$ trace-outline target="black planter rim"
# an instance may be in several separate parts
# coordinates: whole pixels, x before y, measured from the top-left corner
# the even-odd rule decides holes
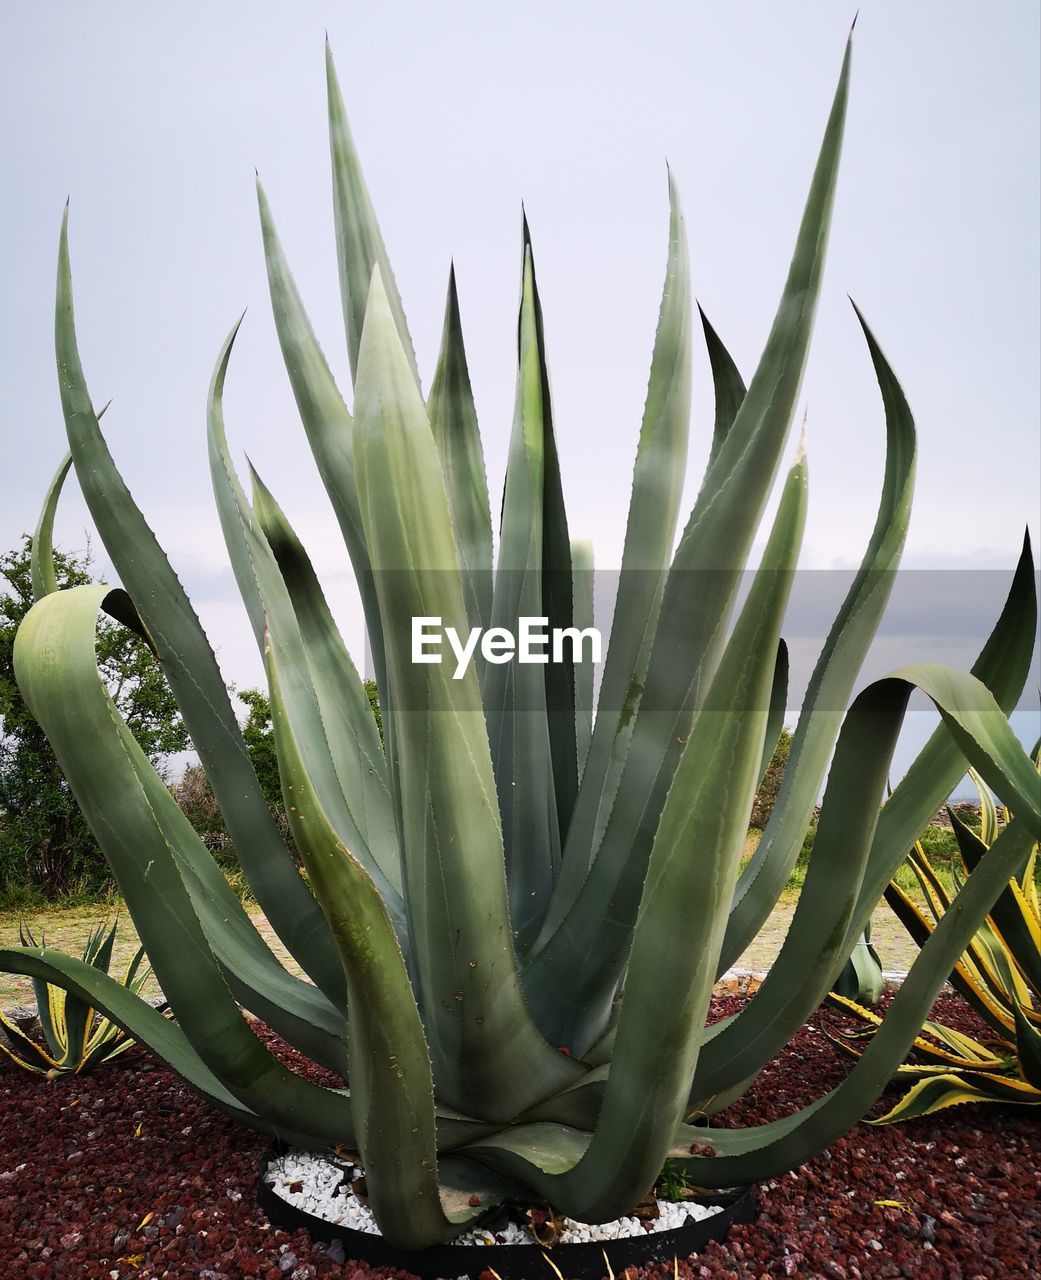
[[[275,1142],[263,1155],[258,1180],[258,1203],[273,1225],[285,1230],[305,1229],[314,1241],[329,1243],[339,1239],[348,1259],[382,1267],[409,1271],[427,1280],[468,1276],[475,1278],[492,1269],[504,1280],[531,1280],[540,1276],[553,1280],[553,1273],[542,1254],[552,1259],[568,1280],[598,1280],[605,1274],[604,1253],[618,1276],[627,1268],[685,1258],[700,1251],[709,1241],[723,1241],[734,1224],[752,1222],[756,1211],[756,1185],[694,1198],[698,1204],[723,1207],[708,1219],[690,1220],[680,1227],[612,1241],[564,1244],[548,1249],[536,1243],[529,1245],[504,1244],[485,1246],[444,1244],[419,1251],[399,1250],[387,1244],[382,1236],[335,1224],[291,1205],[266,1184],[265,1177],[271,1161],[285,1153],[287,1147]]]

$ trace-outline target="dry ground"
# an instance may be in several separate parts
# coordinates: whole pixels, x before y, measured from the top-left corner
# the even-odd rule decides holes
[[[47,944],[74,955],[79,955],[88,932],[98,920],[113,918],[113,913],[100,906],[49,910],[45,912],[0,912],[0,947],[17,947],[19,918],[24,918],[38,940],[44,934]],[[906,970],[919,952],[888,907],[883,904],[875,911],[872,936],[885,970]],[[742,957],[738,967],[756,970],[767,970],[780,948],[795,910],[794,903],[782,903],[772,914],[761,932]],[[137,936],[129,916],[122,909],[119,919],[112,969],[113,976],[119,976],[137,948]],[[0,1009],[33,1002],[30,979],[0,972]],[[251,914],[257,927],[294,973],[300,972],[272,931],[263,914],[255,910]],[[152,981],[146,993],[151,994],[157,989]]]

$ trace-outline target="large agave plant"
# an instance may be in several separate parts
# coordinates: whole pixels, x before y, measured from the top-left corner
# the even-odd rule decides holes
[[[783,715],[787,663],[779,637],[808,500],[806,457],[795,458],[752,590],[733,619],[742,573],[785,447],[818,299],[847,99],[848,49],[776,319],[748,389],[716,334],[705,324],[716,389],[715,435],[700,495],[675,542],[687,448],[692,316],[683,215],[671,180],[668,260],[614,613],[595,719],[587,664],[449,666],[412,662],[411,620],[437,616],[458,631],[545,616],[555,628],[588,621],[588,551],[571,547],[551,414],[543,327],[530,236],[523,240],[516,405],[494,577],[488,495],[453,280],[435,376],[424,398],[400,298],[359,166],[331,62],[328,77],[336,235],[354,405],[348,409],[305,315],[261,191],[260,213],[275,323],[306,433],[361,587],[387,742],[383,749],[361,684],[303,548],[270,492],[254,474],[249,497],[232,469],[221,404],[234,333],[222,350],[208,400],[213,484],[232,563],[267,667],[283,787],[307,880],[292,867],[252,774],[216,663],[188,599],[116,469],[100,432],[77,352],[66,236],[62,230],[56,322],[58,369],[72,464],[125,592],[100,585],[55,593],[49,567],[51,521],[66,463],[48,497],[35,546],[40,597],[17,637],[16,673],[113,868],[177,1023],[168,1022],[92,969],[43,949],[3,961],[83,991],[227,1113],[303,1145],[353,1144],[364,1159],[371,1203],[387,1239],[406,1248],[440,1242],[506,1195],[538,1196],[583,1221],[610,1219],[640,1200],[670,1156],[687,1158],[691,1182],[712,1188],[779,1173],[816,1153],[866,1112],[907,1050],[944,977],[1018,864],[1020,846],[1000,836],[937,927],[876,1038],[840,1088],[784,1121],[744,1130],[690,1124],[739,1095],[824,998],[908,846],[971,760],[1031,833],[1041,828],[1035,773],[1004,718],[1024,683],[1036,622],[1029,552],[973,675],[922,665],[870,686],[842,713],[885,604],[907,526],[915,453],[913,422],[892,370],[864,326],[886,413],[887,465],[876,529],[809,683],[779,801],[752,863],[737,876],[752,797]],[[97,677],[93,635],[101,608],[143,631],[161,658],[259,904],[311,982],[291,977],[274,958],[118,716]],[[787,881],[833,752],[811,866],[791,932],[767,981],[738,1017],[705,1029],[712,984],[757,932]],[[932,697],[944,722],[880,812],[890,757],[913,685]],[[333,1090],[296,1076],[265,1048],[240,1005],[350,1084]]]

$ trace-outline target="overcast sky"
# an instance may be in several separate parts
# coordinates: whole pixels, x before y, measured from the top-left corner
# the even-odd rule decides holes
[[[349,383],[335,270],[323,76],[323,31],[328,28],[354,130],[428,384],[436,355],[449,259],[455,256],[470,363],[497,508],[513,399],[521,199],[533,229],[571,531],[594,540],[599,565],[617,565],[665,259],[667,158],[686,206],[695,293],[748,376],[753,369],[776,304],[853,11],[831,0],[741,3],[394,3],[75,3],[53,0],[10,10],[0,57],[3,281],[0,343],[6,416],[0,547],[32,528],[45,485],[65,447],[52,358],[53,276],[62,204],[71,194],[71,244],[81,348],[94,401],[114,400],[104,425],[118,463],[194,598],[230,680],[256,684],[261,670],[228,568],[210,493],[204,438],[205,391],[218,345],[243,306],[249,309],[228,379],[227,427],[239,457],[247,449],[307,541],[358,649],[344,553],[304,444],[271,324],[252,184],[258,166],[313,322],[343,387]],[[919,427],[919,481],[905,565],[949,569],[1010,570],[1028,523],[1037,546],[1039,514],[1039,13],[1036,0],[921,2],[867,2],[857,24],[850,110],[827,274],[802,400],[808,406],[811,507],[802,565],[819,569],[856,564],[873,521],[883,463],[884,426],[869,359],[845,295],[860,304],[903,382]],[[687,506],[704,467],[713,408],[706,361],[698,346]],[[82,548],[88,517],[72,493],[57,519],[60,544]],[[913,657],[951,657],[954,636],[939,634]]]

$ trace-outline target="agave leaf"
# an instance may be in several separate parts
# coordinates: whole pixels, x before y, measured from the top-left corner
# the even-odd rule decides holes
[[[893,878],[913,842],[965,771],[966,758],[944,723],[933,734],[883,807],[862,888],[859,906],[851,927],[856,935]],[[1014,707],[1023,688],[1032,659],[1037,625],[1037,603],[1030,541],[1027,533],[1003,611],[972,669],[972,674],[986,686],[1006,713]],[[1024,863],[1028,860],[1030,844],[1027,838],[1020,848]]]
[[[310,559],[282,511],[258,475],[251,469],[254,499],[253,510],[282,575],[293,608],[326,739],[341,788],[365,845],[398,899],[401,891],[400,854],[386,759],[364,685],[335,624]]]
[[[148,952],[158,981],[181,1025],[208,1066],[247,1107],[264,1107],[273,1122],[298,1133],[301,1126],[349,1141],[353,1131],[348,1100],[295,1077],[269,1053],[240,1013],[200,922],[211,906],[200,889],[190,895],[184,878],[198,865],[200,880],[212,860],[116,710],[103,685],[96,665],[95,634],[98,613],[110,588],[91,585],[47,595],[32,608],[19,629],[14,652],[15,673],[25,701],[44,730],[81,809],[102,848]],[[235,933],[216,930],[213,945],[234,951]],[[244,959],[233,953],[232,970]],[[306,994],[306,983],[295,987]]]
[[[770,701],[770,706],[757,787],[761,785],[775,753],[784,724],[787,702],[789,671],[789,657],[787,645],[781,638],[778,642]]]
[[[1016,1032],[1016,1052],[1022,1079],[1036,1090],[1041,1091],[1041,1032],[1034,1026],[1020,1002],[1016,1001],[1014,1005]]]
[[[880,959],[870,940],[870,929],[865,929],[855,943],[852,951],[834,984],[834,989],[839,992],[851,991],[866,1003],[873,1004],[879,1001],[884,991],[884,979]]]
[[[724,345],[699,304],[698,308],[711,367],[714,389],[715,411],[713,434],[709,460],[710,467],[715,460],[736,417],[746,394],[746,386],[732,357]]]
[[[542,464],[541,524],[541,609],[551,630],[570,628],[573,623],[574,595],[570,540],[552,414],[543,320],[527,218],[523,219],[525,255],[530,264],[532,317],[534,324],[534,352],[541,384],[538,400],[541,410]],[[578,766],[575,711],[575,666],[572,652],[565,647],[561,661],[547,663],[542,669],[545,685],[545,713],[549,739],[552,781],[558,828],[558,849],[563,847],[571,823],[578,790]],[[519,340],[519,365],[525,369],[523,298]],[[507,514],[509,475],[508,471],[503,502],[504,526]],[[506,839],[507,858],[511,856],[510,840]]]
[[[418,387],[419,379],[413,346],[401,301],[349,126],[328,40],[326,42],[326,64],[329,126],[337,252],[343,310],[352,378],[357,379],[359,352],[371,278],[375,267],[379,269],[385,292],[403,350]]]
[[[360,520],[354,471],[350,415],[312,329],[281,246],[266,197],[258,179],[257,191],[272,311],[281,350],[309,445],[343,536],[362,595],[367,631],[379,688],[386,695],[383,645],[378,611],[371,588],[371,573]]]
[[[958,1074],[934,1074],[916,1083],[901,1100],[884,1115],[871,1122],[877,1124],[889,1124],[934,1113],[949,1107],[969,1103],[993,1103],[1025,1105],[1041,1105],[1041,1091],[1011,1077],[992,1074],[973,1075],[970,1079]]]
[[[780,951],[762,985],[725,1029],[706,1043],[692,1084],[691,1105],[697,1107],[738,1080],[753,1077],[773,1058],[824,999],[843,960],[847,924],[857,902],[859,885],[868,856],[889,769],[911,688],[896,681],[861,693],[850,709],[838,741],[821,809],[813,852],[793,920]]]
[[[643,418],[635,463],[622,562],[594,729],[575,810],[567,835],[565,864],[542,932],[549,934],[559,923],[577,895],[611,807],[644,681],[659,610],[667,565],[672,551],[684,478],[689,431],[691,381],[690,286],[686,230],[677,188],[669,173],[670,226],[667,265]]]
[[[674,558],[665,587],[644,688],[612,808],[586,883],[594,889],[580,898],[551,936],[546,928],[533,963],[554,973],[543,989],[550,993],[568,990],[571,956],[592,951],[606,900],[628,909],[631,927],[638,887],[645,874],[651,840],[694,712],[706,696],[726,638],[726,629],[739,582],[783,449],[805,361],[820,282],[837,171],[849,77],[848,47],[780,306],[754,378],[717,459],[708,473]],[[552,1025],[540,999],[534,1007],[541,1026]],[[568,852],[560,884],[568,884]],[[552,922],[561,914],[556,902],[547,921]],[[557,941],[566,930],[566,946]]]
[[[674,810],[685,787],[702,831],[697,840],[699,875],[706,878],[698,906],[709,900],[708,857],[725,806],[732,811],[728,817],[741,828],[741,849],[747,832],[747,808],[741,809],[740,770],[726,784],[717,777],[719,763],[715,751],[738,750],[730,736],[739,731],[753,735],[756,755],[753,773],[758,774],[767,723],[777,637],[770,638],[768,607],[783,611],[802,527],[806,482],[805,462],[799,461],[788,477],[773,533],[750,596],[730,642],[720,676],[704,712],[687,731],[681,755],[684,783],[681,787],[679,776],[670,794]],[[581,1056],[602,1035],[613,992],[627,955],[632,915],[625,902],[600,899],[596,904],[602,921],[597,936],[589,940],[583,930],[572,940],[565,921],[554,947],[573,944],[567,963],[566,1001],[556,997],[557,1014],[548,1024],[550,1038]],[[524,975],[534,1003],[549,1006],[554,992],[541,984],[554,981],[555,968],[541,965],[541,953]],[[660,924],[660,947],[667,948],[669,938],[680,939],[688,954],[703,959],[700,928],[677,930]],[[710,808],[698,778],[719,781],[715,816],[710,820],[703,811]],[[579,909],[592,910],[590,894],[599,883],[594,875],[579,898]],[[757,640],[767,637],[768,648],[763,652],[751,652],[749,634]],[[639,908],[641,916],[650,909],[642,905],[652,885],[650,869]],[[626,993],[632,990],[635,949],[626,975]],[[660,973],[672,973],[672,955],[661,957]],[[757,680],[765,669],[765,685],[760,708]],[[618,1063],[621,1046],[616,1035],[611,1061]],[[663,1016],[659,1003],[649,998],[648,1008]],[[654,843],[665,839],[664,816]],[[724,712],[732,707],[735,724],[729,724]],[[681,894],[673,904],[676,911],[685,899]],[[676,991],[671,980],[667,987],[673,997]],[[688,842],[696,826],[686,828]],[[678,829],[669,838],[680,839]],[[690,938],[700,940],[692,948]]]
[[[920,1035],[915,1038],[912,1046],[915,1054],[926,1059],[926,1065],[901,1064],[896,1078],[913,1078],[939,1066],[942,1070],[976,1068],[995,1070],[1001,1067],[1002,1061],[978,1042],[963,1036],[955,1049],[952,1029],[932,1022],[926,1022]],[[832,991],[825,1003],[848,1015],[856,1016],[869,1026],[854,1032],[833,1033],[824,1025],[823,1032],[836,1046],[852,1056],[859,1057],[863,1049],[852,1044],[852,1040],[868,1039],[875,1028],[882,1024],[883,1017],[851,1000]],[[943,1049],[926,1036],[932,1036],[951,1047]]]
[[[1026,898],[1014,879],[995,903],[991,916],[993,925],[1013,956],[1023,975],[1036,992],[1041,993],[1041,931],[1029,910]],[[971,870],[985,854],[987,846],[953,811],[949,810],[952,826],[961,856],[967,869]]]
[[[983,844],[988,847],[996,838],[999,831],[997,812],[992,795],[983,780],[975,770],[970,770],[969,774],[978,792],[980,804],[980,838]]]
[[[996,788],[1021,821],[1020,829],[1037,838],[1041,837],[1041,792],[1036,771],[1030,759],[1019,744],[992,692],[973,676],[934,664],[923,663],[909,665],[893,673],[895,678],[903,679],[922,689],[936,705],[947,729],[962,752]],[[1019,861],[1013,874],[1020,875],[1028,853],[1021,840],[1015,845]]]
[[[0,1050],[19,1066],[24,1069],[43,1074],[61,1067],[59,1062],[39,1046],[0,1010],[0,1027],[9,1042],[9,1047],[0,1041]],[[0,952],[0,970],[6,971],[4,963],[5,952]]]
[[[958,896],[958,909],[946,913],[922,949],[874,1037],[843,1083],[812,1104],[778,1121],[741,1130],[680,1126],[671,1156],[688,1160],[688,1172],[701,1186],[727,1186],[742,1182],[754,1167],[756,1177],[772,1177],[811,1158],[862,1116],[881,1092],[914,1043],[919,1028],[953,964],[963,950],[1020,856],[1016,842],[1007,842],[1004,832]],[[713,1147],[715,1159],[689,1156],[690,1141]],[[1003,761],[1012,775],[1019,770],[1014,751]],[[982,763],[986,750],[972,762]]]
[[[238,856],[260,906],[280,939],[322,990],[334,997],[343,988],[338,959],[317,904],[293,867],[256,780],[217,662],[186,594],[113,463],[93,411],[77,349],[65,215],[59,257],[55,331],[59,384],[71,452],[83,494],[107,551],[157,649],[168,680],[215,793]]]
[[[420,1248],[444,1239],[451,1229],[439,1196],[432,1071],[420,1017],[396,933],[378,890],[360,862],[346,848],[324,812],[295,737],[282,698],[278,669],[268,648],[267,667],[279,767],[293,833],[339,949],[347,979],[350,1026],[349,1068],[358,1148],[364,1162],[370,1202],[385,1238],[397,1248]]]
[[[322,1140],[322,1132],[274,1125],[265,1117],[263,1108],[255,1112],[244,1106],[207,1066],[182,1028],[164,1016],[108,975],[61,951],[43,947],[31,949],[0,949],[0,971],[28,974],[38,981],[58,985],[105,1012],[110,1019],[156,1055],[210,1102],[237,1121],[260,1131],[281,1136],[286,1140],[303,1144]]]
[[[33,594],[35,600],[59,589],[55,573],[53,557],[53,526],[55,514],[62,487],[72,464],[72,453],[66,453],[48,488],[39,520],[32,539],[31,575]]]
[[[106,931],[100,925],[97,932],[98,943],[88,961],[96,967],[102,969],[107,973],[110,967],[117,926],[117,922],[113,921]]]
[[[988,981],[968,955],[963,953],[949,976],[953,986],[998,1034],[1005,1034],[1012,1027],[1012,1016],[998,987]],[[934,926],[925,917],[914,902],[895,883],[886,887],[885,899],[919,947],[923,946]]]
[[[303,638],[294,603],[279,566],[233,468],[224,429],[222,404],[223,388],[237,325],[223,344],[210,387],[208,429],[211,476],[230,559],[262,654],[267,652],[269,630],[273,640],[283,694],[298,725],[298,733],[324,807],[343,839],[375,878],[402,934],[405,930],[403,902],[388,873],[397,875],[396,838],[388,812],[372,826],[380,841],[381,865],[366,840],[368,787],[356,771],[358,751],[339,718],[343,710],[334,675]],[[364,713],[371,724],[371,715],[366,704]],[[315,640],[313,626],[308,637]]]
[[[574,599],[574,627],[580,631],[594,627],[594,559],[592,542],[576,539],[571,545]],[[592,662],[584,662],[575,666],[575,700],[576,744],[579,776],[583,772],[587,758],[592,734],[594,670]]]
[[[951,898],[933,868],[919,841],[909,855],[908,861],[918,881],[921,892],[934,921],[950,906]]]
[[[995,1056],[992,1051],[975,1039],[954,1029],[928,1019],[923,1025],[923,1033],[934,1037],[960,1055],[965,1062],[972,1065],[988,1064],[992,1066]]]
[[[350,1026],[350,1078],[358,1148],[364,1162],[369,1201],[387,1241],[398,1248],[422,1248],[447,1239],[484,1210],[468,1197],[455,1195],[439,1183],[437,1126],[430,1060],[418,1007],[395,931],[379,891],[364,867],[343,845],[324,812],[311,781],[281,696],[277,669],[269,649],[267,663],[280,771],[288,797],[291,826],[338,945],[347,977]]]
[[[721,663],[708,703],[695,717],[655,839],[639,909],[603,1104],[590,1143],[572,1168],[547,1178],[544,1165],[534,1186],[552,1185],[551,1203],[582,1221],[602,1221],[633,1205],[660,1170],[676,1125],[685,1113],[690,1080],[699,1053],[713,980],[715,954],[722,940],[726,910],[744,841],[766,727],[776,645],[804,526],[806,502],[806,465],[801,458],[790,472],[763,561]],[[507,1176],[518,1167],[497,1140],[481,1143],[481,1157],[494,1148]],[[573,1047],[581,1054],[585,1027],[579,1022]],[[572,994],[581,1000],[583,988],[572,979]],[[670,1054],[660,1052],[663,1041],[671,1046]]]
[[[439,1096],[447,1105],[467,1110],[479,1106],[485,1118],[506,1119],[579,1074],[582,1068],[562,1057],[540,1037],[525,1006],[518,977],[507,903],[501,832],[487,735],[473,666],[457,681],[450,665],[412,663],[410,631],[413,617],[437,617],[464,633],[467,611],[457,574],[444,572],[455,564],[455,544],[439,458],[422,401],[403,352],[378,272],[374,272],[356,385],[355,446],[360,503],[384,626],[392,699],[384,709],[396,732],[411,953]]]
[[[57,1030],[51,1012],[53,996],[46,982],[41,979],[33,979],[33,993],[43,1034],[51,1056],[56,1059],[60,1059],[63,1051],[57,1035]],[[19,940],[22,947],[35,947],[46,944],[46,937],[42,933],[39,944],[27,924],[19,922]]]
[[[525,951],[540,926],[560,863],[561,840],[555,789],[554,750],[547,677],[538,664],[486,664],[480,679],[501,813],[512,921],[519,949]],[[549,617],[549,626],[570,624],[552,616],[546,594],[551,578],[545,571],[552,474],[548,474],[548,458],[555,454],[542,325],[531,250],[525,222],[517,391],[503,502],[499,552],[492,604],[492,624],[518,636],[522,617]],[[574,692],[562,708],[571,720],[570,738],[574,746]]]
[[[428,400],[428,415],[439,453],[456,539],[460,571],[463,576],[468,615],[472,626],[490,626],[492,598],[492,532],[485,464],[462,335],[454,263],[450,272],[440,353]]]
[[[862,563],[830,631],[811,676],[774,809],[753,856],[739,878],[720,962],[720,973],[731,966],[761,928],[795,865],[850,693],[887,603],[906,535],[914,486],[916,441],[913,418],[896,377],[866,323],[858,313],[877,378],[885,411],[887,444],[883,488],[875,523]]]

